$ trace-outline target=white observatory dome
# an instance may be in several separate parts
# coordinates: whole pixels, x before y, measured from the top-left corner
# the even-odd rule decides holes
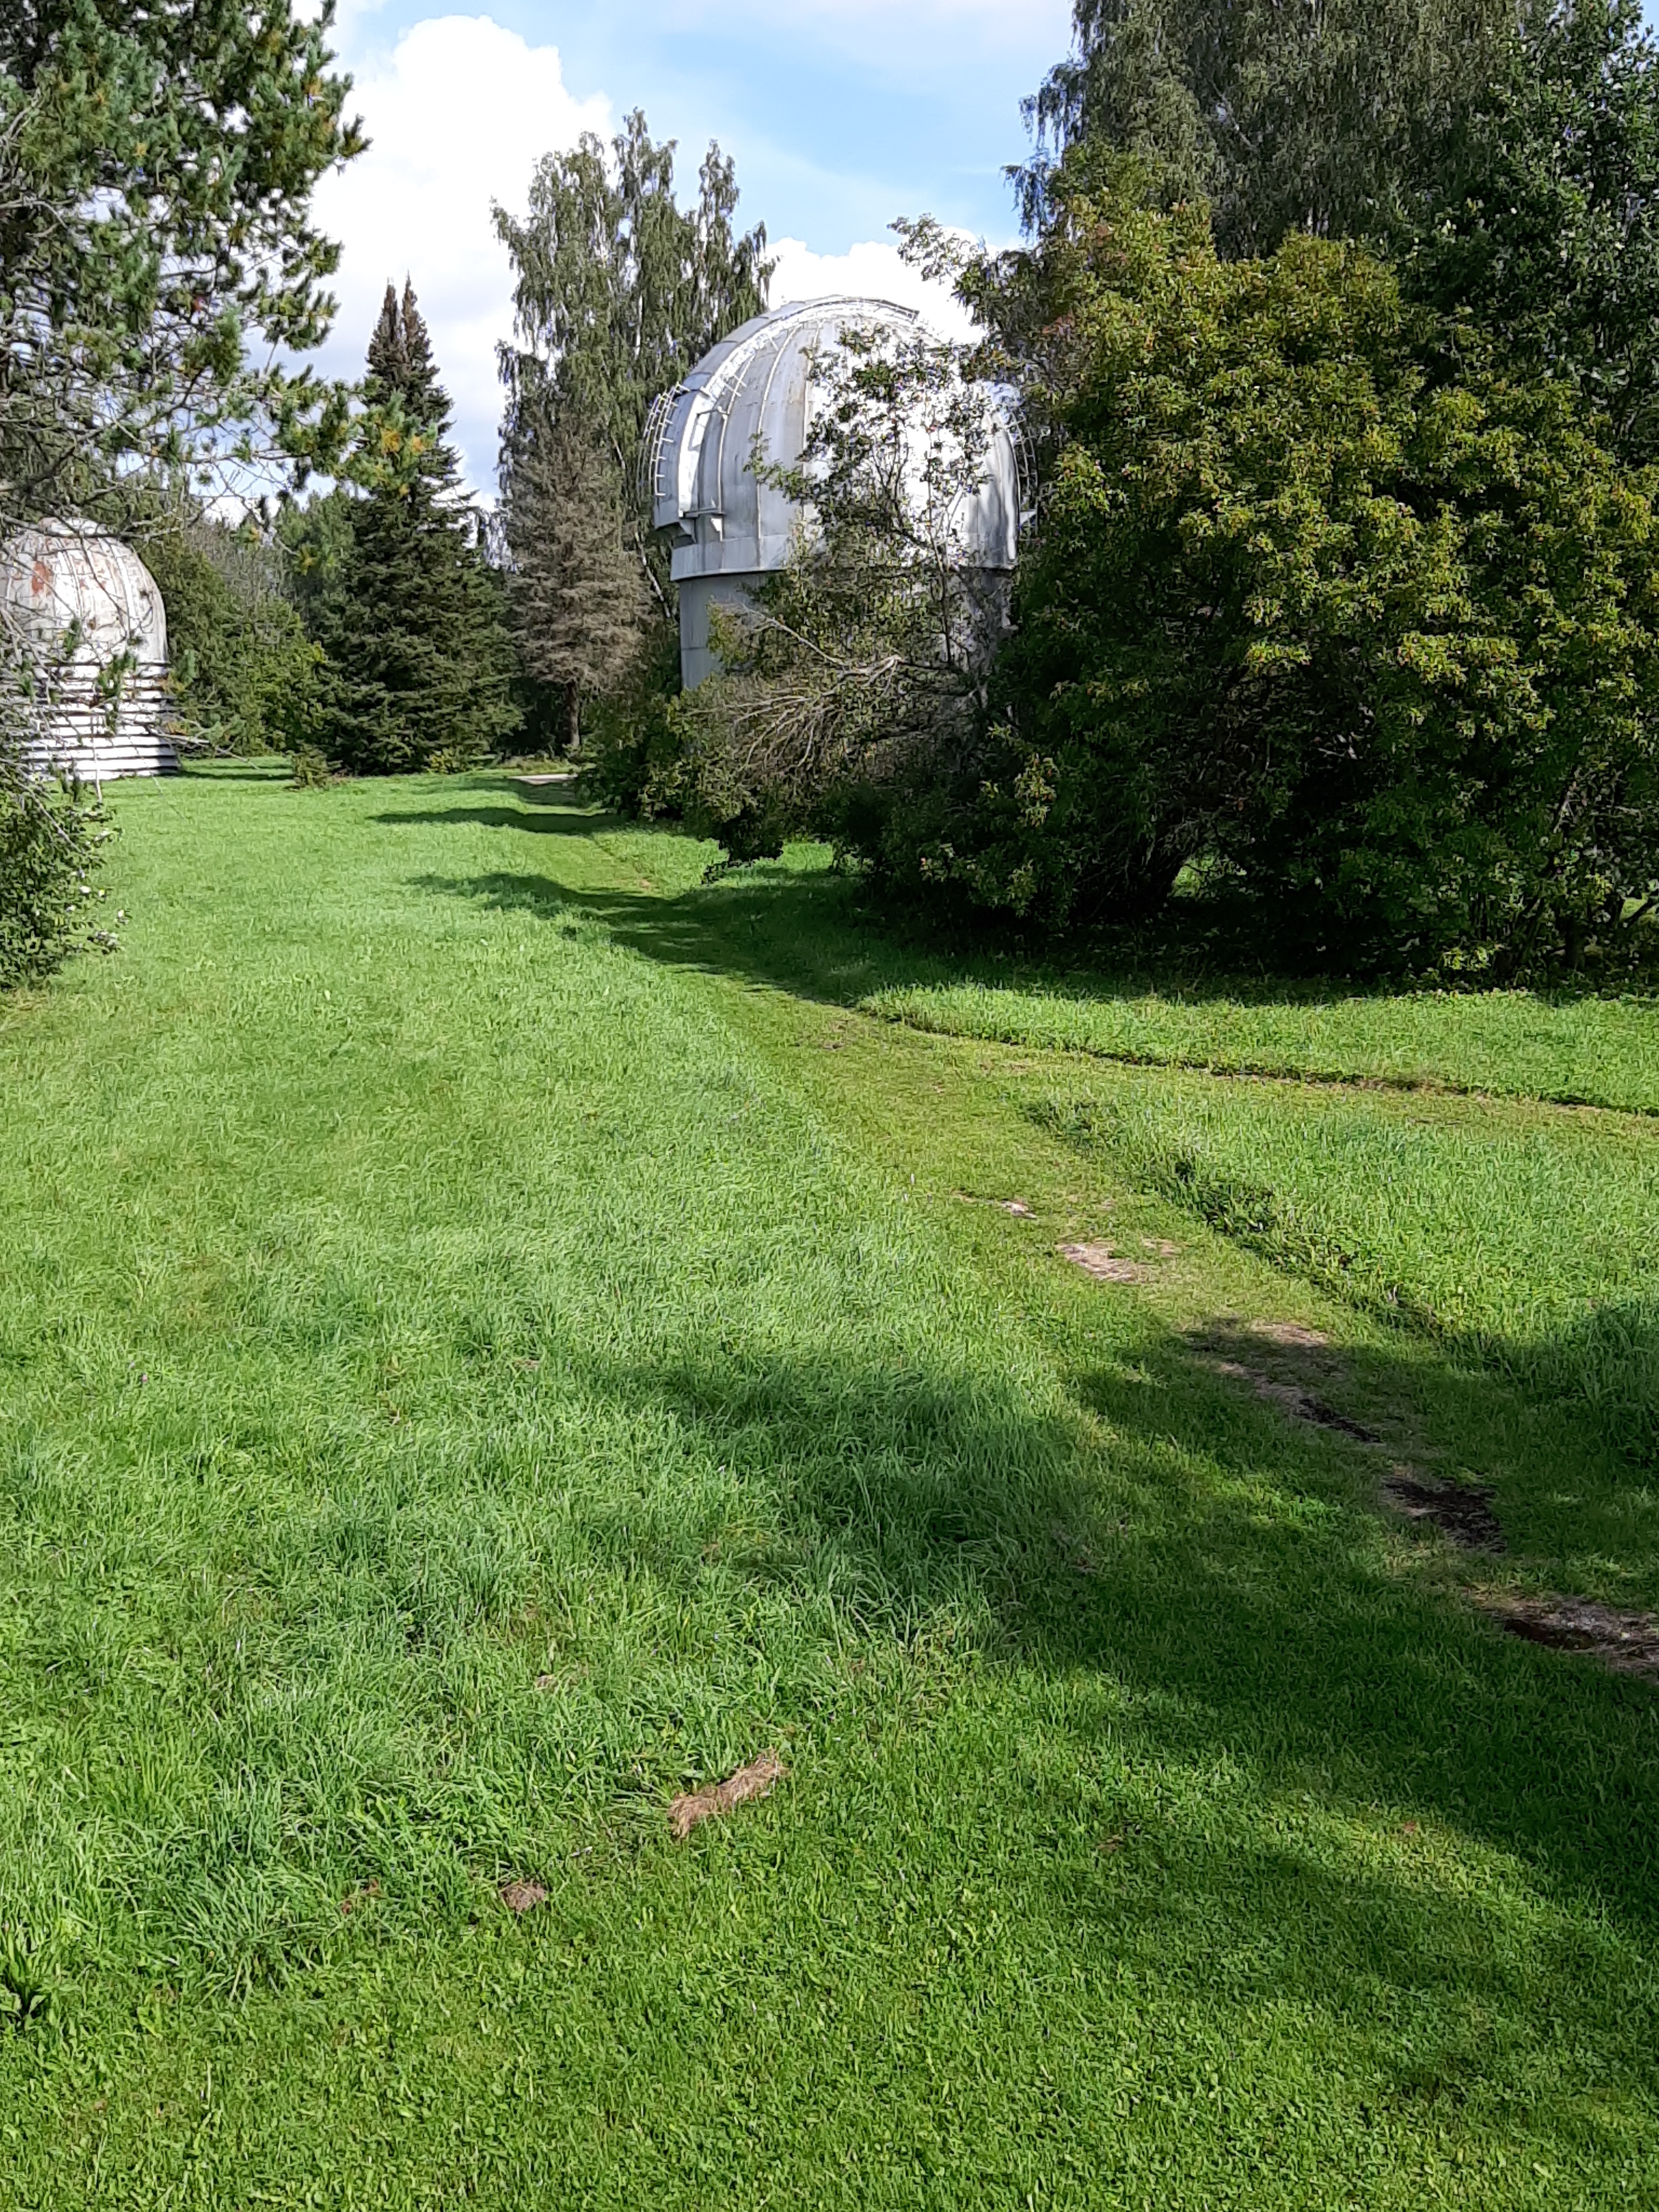
[[[816,410],[815,358],[836,355],[848,326],[907,340],[933,336],[915,310],[877,299],[836,295],[781,307],[747,321],[708,353],[678,388],[657,400],[647,425],[644,456],[656,527],[675,530],[671,572],[679,589],[682,678],[689,689],[713,672],[708,639],[710,601],[741,605],[756,583],[786,564],[797,540],[798,509],[777,488],[757,480],[750,459],[787,468],[799,460]],[[1012,428],[1000,416],[994,426],[985,480],[952,520],[965,568],[1006,572],[1014,566],[1020,513],[1020,460]]]
[[[178,765],[167,731],[166,614],[160,588],[138,556],[122,542],[83,520],[46,520],[19,531],[0,550],[0,619],[45,678],[41,734],[31,749],[38,767],[66,767],[89,779],[159,773]],[[106,696],[103,679],[125,653],[132,663],[121,675],[118,699]]]

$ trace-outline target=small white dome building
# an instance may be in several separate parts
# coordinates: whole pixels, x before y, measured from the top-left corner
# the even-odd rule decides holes
[[[715,665],[708,643],[710,604],[739,605],[766,574],[785,567],[796,540],[799,512],[778,489],[756,479],[750,458],[787,468],[799,462],[815,412],[815,361],[840,352],[842,331],[850,326],[906,341],[933,335],[914,310],[878,299],[836,295],[779,307],[749,320],[710,351],[678,387],[658,399],[647,424],[644,459],[656,527],[675,531],[671,571],[678,589],[682,676],[688,690],[705,679]],[[1021,505],[1021,463],[1012,428],[1000,418],[994,428],[986,479],[952,521],[965,567],[1004,573],[1014,568]]]
[[[85,520],[46,520],[18,532],[0,550],[0,618],[45,681],[40,734],[31,750],[37,767],[71,769],[86,781],[168,772],[179,765],[168,731],[167,623],[161,593],[150,572],[131,548]]]

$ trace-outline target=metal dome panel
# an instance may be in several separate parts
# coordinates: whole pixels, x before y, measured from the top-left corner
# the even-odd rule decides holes
[[[646,456],[656,526],[678,532],[672,567],[676,581],[702,576],[764,574],[787,563],[801,522],[796,507],[775,488],[756,478],[753,460],[788,468],[799,459],[811,427],[817,392],[816,360],[840,352],[842,331],[856,325],[906,340],[932,335],[915,311],[884,300],[833,295],[775,309],[744,324],[705,356],[678,388],[659,403],[647,429]],[[1014,438],[1000,421],[994,435],[986,481],[956,521],[964,565],[997,569],[1013,566],[1019,513],[1019,472]]]
[[[794,503],[755,473],[756,461],[788,469],[801,459],[822,388],[817,362],[842,351],[842,332],[854,326],[904,341],[935,337],[915,311],[885,300],[840,295],[780,307],[743,325],[708,353],[678,387],[659,398],[647,422],[641,465],[656,527],[675,532],[670,566],[679,589],[683,678],[689,687],[703,679],[715,665],[708,641],[711,604],[738,605],[764,575],[784,567],[799,542],[804,520]],[[1000,410],[994,420],[985,477],[975,491],[958,503],[949,525],[963,568],[1003,573],[1014,566],[1021,515],[1022,467],[1015,427]]]
[[[86,520],[47,520],[25,528],[7,542],[0,564],[0,592],[9,607],[24,618],[31,636],[49,651],[77,629],[72,659],[77,663],[102,665],[130,649],[139,664],[165,665],[167,657],[165,611],[158,585],[133,550]]]
[[[158,585],[133,549],[84,520],[50,519],[26,526],[0,547],[0,618],[40,672],[39,738],[30,750],[40,767],[62,765],[95,780],[123,775],[156,773],[178,764],[167,730],[166,611]],[[112,698],[106,678],[130,655]]]

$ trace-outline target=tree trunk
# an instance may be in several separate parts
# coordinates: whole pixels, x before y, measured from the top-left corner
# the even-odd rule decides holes
[[[570,683],[564,686],[565,751],[573,757],[578,752],[580,740],[580,693],[577,684]]]

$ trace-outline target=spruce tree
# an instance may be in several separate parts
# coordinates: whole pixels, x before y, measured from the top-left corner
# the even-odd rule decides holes
[[[415,460],[405,482],[381,483],[352,506],[349,539],[319,629],[329,666],[324,742],[331,757],[360,773],[396,773],[475,760],[491,750],[520,720],[509,694],[514,653],[505,627],[501,588],[484,556],[477,519],[459,498],[457,457],[446,441],[450,404],[437,380],[426,326],[407,283],[400,302],[391,284],[368,351],[369,404],[391,411]]]
[[[526,668],[532,677],[560,691],[566,746],[573,754],[580,744],[581,700],[612,690],[623,683],[637,653],[647,604],[644,578],[635,550],[624,544],[623,511],[609,458],[568,414],[537,418],[510,470],[511,495],[506,508],[507,537],[513,558],[512,604]]]

